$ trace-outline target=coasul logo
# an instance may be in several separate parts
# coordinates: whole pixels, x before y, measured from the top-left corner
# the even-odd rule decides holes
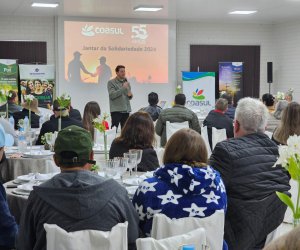
[[[95,27],[92,25],[90,25],[86,24],[83,28],[82,26],[81,33],[82,35],[91,37],[99,34],[114,35],[124,35],[122,28],[114,27]]]
[[[202,95],[204,91],[202,88],[202,90],[196,89],[197,90],[193,92],[193,98],[197,100],[203,100],[206,98],[204,97],[206,96]]]
[[[95,32],[92,30],[94,29],[93,25],[90,26],[86,24],[83,28],[82,26],[81,34],[85,36],[90,36],[90,37],[95,35]]]

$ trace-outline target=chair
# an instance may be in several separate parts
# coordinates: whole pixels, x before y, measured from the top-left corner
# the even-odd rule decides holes
[[[5,146],[10,147],[14,145],[14,138],[11,134],[7,134],[4,129],[2,125],[0,125],[0,129],[4,132],[5,138]]]
[[[203,228],[199,228],[197,229],[189,232],[185,234],[175,236],[166,238],[164,239],[158,240],[151,238],[143,238],[137,239],[136,243],[137,247],[137,250],[176,250],[180,249],[180,246],[193,244],[196,248],[197,249],[201,249],[203,248],[201,247],[206,245],[206,238],[205,229]]]
[[[164,150],[166,149],[162,148],[155,148],[155,149],[159,163],[160,167],[163,163]]]
[[[172,123],[168,121],[166,123],[166,138],[168,142],[169,139],[174,133],[183,128],[189,128],[189,122],[187,121],[179,123]]]
[[[206,127],[201,127],[201,135],[204,140],[207,150],[208,154],[208,157],[210,157],[211,153],[212,155],[211,148],[209,143],[208,134],[207,127],[205,126]]]
[[[128,250],[128,245],[127,232],[128,222],[120,223],[113,227],[111,231],[106,232],[94,230],[84,230],[73,232],[68,233],[63,229],[54,224],[43,224],[46,231],[47,250],[83,250],[81,249],[90,250]]]
[[[198,228],[204,228],[206,233],[207,244],[211,250],[218,250],[222,249],[223,244],[225,216],[223,210],[217,210],[214,214],[208,217],[202,218],[189,217],[178,219],[174,219],[172,220],[163,214],[155,214],[153,219],[151,237],[158,240],[174,236],[180,235]]]
[[[218,143],[227,139],[226,129],[217,129],[214,127],[212,127],[212,150],[213,150],[217,143]]]

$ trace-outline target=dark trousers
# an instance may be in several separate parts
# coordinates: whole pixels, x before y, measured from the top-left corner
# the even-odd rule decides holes
[[[111,123],[111,128],[116,127],[116,129],[118,128],[119,124],[121,124],[121,128],[123,128],[129,116],[129,113],[115,112],[111,112],[111,119],[112,125]]]

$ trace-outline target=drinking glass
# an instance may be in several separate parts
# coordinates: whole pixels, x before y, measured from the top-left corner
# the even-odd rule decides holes
[[[136,167],[137,161],[137,154],[135,153],[124,153],[124,158],[128,158],[128,166],[130,173],[130,177],[132,174],[132,170]]]
[[[107,160],[106,163],[106,168],[107,166],[106,173],[107,177],[111,178],[115,176],[117,173],[117,168],[119,161],[118,159],[110,159],[112,160]]]
[[[54,134],[50,133],[46,133],[45,136],[46,141],[49,146],[50,146],[50,150],[52,151],[52,145]]]
[[[127,158],[120,157],[116,158],[113,158],[118,160],[117,169],[117,171],[120,176],[121,182],[123,179],[123,174],[126,173],[128,166],[129,159]]]
[[[35,139],[35,131],[31,130],[29,130],[26,134],[26,139],[27,143],[29,140],[30,148],[30,155],[32,152],[32,146],[33,142]]]
[[[130,149],[129,152],[131,154],[137,154],[137,159],[135,168],[136,176],[137,174],[137,167],[139,163],[140,163],[142,158],[143,150],[139,149]]]

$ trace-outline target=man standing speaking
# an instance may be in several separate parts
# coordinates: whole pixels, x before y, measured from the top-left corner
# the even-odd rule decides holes
[[[120,123],[122,129],[124,125],[129,116],[131,109],[130,101],[133,97],[130,84],[127,80],[125,76],[126,75],[125,70],[125,66],[121,65],[118,65],[115,70],[117,76],[113,79],[109,81],[107,86],[109,95],[110,106],[111,118],[112,121],[111,128],[116,127],[117,129]]]

